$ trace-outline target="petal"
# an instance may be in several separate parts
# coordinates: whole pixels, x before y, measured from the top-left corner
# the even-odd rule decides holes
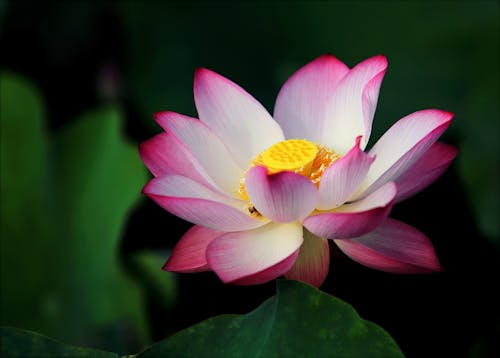
[[[157,135],[139,145],[139,152],[141,159],[155,177],[164,174],[170,174],[177,172],[171,168],[169,150],[171,150],[175,153],[178,148],[169,146],[172,138],[165,133],[161,133]],[[173,158],[178,158],[174,154]]]
[[[328,105],[328,115],[330,119],[327,121],[323,131],[323,138],[320,143],[328,145],[336,151],[342,154],[346,153],[352,146],[355,138],[361,135],[363,137],[361,143],[361,148],[364,149],[370,137],[373,117],[376,108],[380,86],[387,67],[387,61],[385,56],[379,55],[362,62],[355,66],[342,80],[338,85],[334,95]]]
[[[370,155],[376,155],[377,158],[371,166],[363,186],[365,189],[361,196],[367,195],[389,181],[394,181],[417,161],[430,147],[438,138],[450,124],[453,114],[449,112],[432,109],[415,112],[403,118],[396,123],[383,135],[369,152]]]
[[[205,227],[195,225],[184,234],[173,250],[167,261],[163,267],[164,270],[168,271],[188,273],[191,272],[198,272],[210,270],[206,260],[206,251],[207,247],[215,238],[224,234],[224,232],[215,230]]]
[[[261,104],[239,86],[227,79],[207,69],[198,69],[195,74],[194,89],[195,104],[201,121],[205,123],[222,141],[233,155],[240,167],[247,168],[254,157],[275,143],[284,140],[283,131]]]
[[[310,214],[315,207],[317,202],[317,190],[314,184],[307,178],[301,175],[291,172],[285,171],[270,175],[267,174],[267,168],[260,166],[255,166],[250,169],[247,174],[245,180],[245,187],[250,200],[258,212],[273,221],[282,222],[282,223],[299,220]]]
[[[226,193],[230,195],[236,196],[239,188],[239,183],[240,179],[243,175],[243,171],[236,163],[222,142],[212,132],[204,123],[197,119],[189,117],[173,112],[162,112],[155,115],[158,122],[168,133],[178,139],[189,151],[196,160],[198,167],[202,167],[204,172],[209,176],[216,185]]]
[[[292,268],[285,275],[286,278],[301,281],[307,283],[319,288],[326,278],[329,270],[330,260],[330,255],[328,243],[326,239],[317,236],[306,230],[304,230],[304,241],[300,249],[299,254]]]
[[[142,160],[154,176],[161,176],[171,174],[177,174],[188,177],[201,183],[206,183],[206,181],[197,169],[193,163],[192,158],[183,146],[172,136],[165,133],[160,133],[139,145],[139,152]]]
[[[422,233],[416,229],[406,224],[389,218],[375,230],[366,235],[357,238],[346,240],[335,240],[336,243],[343,252],[352,259],[361,264],[378,270],[395,273],[426,273],[442,270],[430,240]]]
[[[297,258],[299,253],[299,248],[296,251],[283,260],[276,264],[264,270],[257,273],[232,282],[233,284],[244,285],[251,285],[264,283],[272,280],[282,275],[293,266]]]
[[[303,241],[301,223],[294,222],[286,224],[270,223],[257,229],[226,234],[217,238],[207,247],[207,259],[209,267],[226,283],[252,284],[261,283],[271,280],[289,271],[293,264]]]
[[[232,231],[249,230],[263,225],[268,221],[264,218],[253,218],[248,211],[246,202],[226,196],[188,178],[177,175],[171,175],[152,179],[142,191],[155,201],[162,207],[173,214],[193,223],[211,228],[215,230],[228,231]]]
[[[274,110],[274,118],[279,123],[285,134],[285,138],[291,138],[306,139],[310,141],[320,143],[322,139],[323,128],[324,124],[327,119],[327,104],[332,97],[335,89],[342,78],[349,72],[349,68],[343,63],[331,55],[326,54],[305,65],[292,75],[285,83],[279,93],[276,102]]]
[[[395,181],[398,191],[396,198],[396,202],[402,201],[421,191],[433,182],[447,169],[458,152],[457,148],[440,142],[436,142],[422,155],[418,161],[405,172]]]
[[[333,162],[323,175],[320,182],[319,193],[319,200],[317,208],[321,210],[327,210],[335,208],[342,204],[351,198],[356,192],[362,183],[371,165],[375,158],[368,155],[359,149],[361,137],[357,137],[355,146],[343,157]]]
[[[346,204],[332,211],[313,215],[304,220],[303,225],[315,235],[331,239],[348,238],[357,237],[367,233],[373,230],[385,220],[391,209],[396,195],[396,185],[390,182],[375,192],[363,199],[350,204]]]

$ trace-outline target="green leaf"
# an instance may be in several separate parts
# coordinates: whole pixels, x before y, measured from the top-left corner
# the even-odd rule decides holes
[[[165,257],[169,257],[167,253],[163,255],[157,252],[147,250],[143,250],[132,255],[130,264],[137,282],[150,297],[152,299],[159,304],[165,309],[173,308],[174,304],[176,303],[177,289],[174,273],[164,271],[161,269],[165,262]]]
[[[63,357],[85,357],[108,358],[118,358],[117,354],[98,350],[75,347],[61,343],[37,333],[8,327],[0,327],[1,343],[1,348],[0,352],[2,357],[39,357],[44,356]]]
[[[5,72],[0,78],[1,150],[1,263],[2,293],[1,298],[2,324],[27,328],[76,344],[83,343],[121,352],[136,349],[147,340],[143,301],[140,289],[121,269],[118,255],[119,241],[127,215],[140,196],[140,189],[147,179],[135,146],[128,144],[120,133],[122,118],[119,108],[110,107],[90,112],[77,119],[50,138],[44,131],[44,106],[36,89],[26,81]]]
[[[296,281],[286,280],[277,282],[277,295],[269,299],[255,310],[245,315],[225,315],[212,318],[182,331],[154,345],[137,355],[141,358],[161,356],[184,357],[296,357],[335,356],[372,357],[403,357],[402,353],[392,338],[381,328],[373,323],[361,319],[353,308],[346,303],[315,288]]]
[[[103,327],[124,320],[124,324],[132,323],[144,332],[145,326],[139,288],[120,269],[118,258],[118,245],[124,222],[132,205],[137,202],[141,188],[146,180],[145,170],[141,164],[135,147],[125,143],[120,133],[121,114],[118,109],[111,107],[90,112],[79,118],[55,136],[53,149],[55,194],[60,205],[59,237],[72,239],[65,239],[68,250],[66,257],[68,279],[64,288],[70,307],[74,324],[90,332],[97,325]]]
[[[52,296],[55,289],[54,280],[48,282],[47,277],[53,277],[56,273],[52,266],[51,249],[54,245],[51,233],[52,227],[48,208],[44,208],[50,196],[46,190],[48,181],[46,168],[48,139],[43,127],[45,110],[36,88],[25,80],[11,73],[3,72],[0,76],[0,184],[1,198],[0,202],[1,270],[1,320],[3,324],[28,326],[34,330],[51,331]]]

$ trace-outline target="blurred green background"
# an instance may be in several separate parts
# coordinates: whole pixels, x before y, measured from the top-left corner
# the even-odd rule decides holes
[[[455,120],[441,140],[459,146],[459,154],[450,170],[429,190],[394,209],[394,215],[419,228],[431,238],[447,272],[438,278],[409,278],[382,274],[354,267],[337,252],[324,290],[352,302],[368,318],[388,329],[408,355],[426,353],[416,338],[422,336],[443,352],[453,351],[480,356],[498,324],[497,294],[491,292],[492,284],[497,281],[500,240],[499,216],[499,90],[498,5],[496,1],[455,2],[365,1],[343,2],[274,2],[12,1],[0,0],[1,232],[1,323],[38,331],[73,344],[82,344],[124,353],[135,352],[152,340],[217,313],[248,312],[274,291],[269,284],[253,288],[224,287],[211,273],[179,278],[160,270],[170,248],[190,225],[166,213],[139,195],[149,176],[137,155],[136,145],[159,131],[151,114],[166,109],[196,116],[191,87],[195,67],[208,67],[240,84],[272,112],[275,98],[282,84],[296,69],[323,53],[330,52],[350,66],[378,53],[388,56],[389,67],[380,92],[371,144],[396,120],[414,111],[427,108],[439,108],[455,112]],[[442,330],[450,334],[450,339],[436,338]],[[384,297],[372,291],[386,288]]]

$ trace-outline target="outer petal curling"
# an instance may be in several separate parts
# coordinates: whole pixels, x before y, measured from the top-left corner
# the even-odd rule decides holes
[[[364,180],[367,173],[371,165],[375,158],[368,155],[359,149],[361,137],[357,137],[355,146],[343,157],[332,163],[322,176],[319,189],[319,201],[317,207],[320,210],[327,210],[335,208],[341,205],[352,197],[358,189]]]
[[[196,107],[200,118],[222,141],[230,151],[241,168],[247,168],[251,160],[271,145],[284,139],[283,131],[262,105],[239,86],[224,77],[202,67],[195,72],[194,93]]]
[[[422,156],[439,137],[450,124],[453,116],[450,112],[432,109],[415,112],[405,117],[397,122],[383,135],[369,152],[370,155],[376,155],[377,158],[370,168],[369,172],[363,185],[365,189],[361,195],[365,196],[377,189],[388,181],[395,181]]]
[[[327,144],[341,154],[345,154],[352,146],[352,140],[358,136],[362,135],[361,148],[365,148],[371,133],[372,122],[377,103],[380,86],[387,67],[387,60],[385,56],[379,55],[363,61],[354,67],[342,80],[338,85],[334,95],[329,103],[328,115],[330,119],[326,122],[321,143]]]
[[[301,223],[294,222],[286,224],[270,223],[260,228],[248,231],[229,233],[219,237],[209,244],[207,251],[207,259],[209,267],[219,276],[224,283],[251,284],[263,283],[275,278],[289,271],[293,264],[303,241]]]
[[[306,230],[304,230],[304,241],[300,249],[299,254],[292,268],[285,275],[286,278],[301,281],[307,283],[316,287],[320,287],[326,278],[329,270],[330,260],[330,255],[328,243],[326,239],[317,236]]]
[[[273,221],[284,223],[302,219],[312,212],[317,202],[317,190],[313,183],[307,178],[299,174],[285,171],[270,175],[267,174],[267,168],[260,166],[255,166],[250,169],[247,174],[245,180],[245,187],[250,200],[257,210],[263,215]]]
[[[252,229],[266,224],[268,220],[264,218],[254,218],[250,216],[246,207],[246,203],[240,200],[234,199],[212,190],[188,178],[176,175],[171,175],[152,179],[142,191],[166,210],[173,214],[193,223],[211,228],[215,230],[228,231],[236,231]]]
[[[375,230],[363,236],[357,238],[346,240],[335,240],[336,243],[345,254],[355,261],[370,268],[393,273],[402,273],[406,274],[429,273],[435,271],[442,271],[433,247],[429,239],[422,233],[416,229],[406,224],[389,218]]]
[[[429,150],[423,154],[417,162],[405,172],[395,181],[398,191],[396,198],[396,202],[402,201],[410,197],[424,189],[437,179],[449,166],[459,151],[456,147],[443,143],[437,142],[432,145]]]
[[[313,215],[305,219],[303,223],[306,228],[316,235],[322,237],[330,239],[340,239],[357,237],[372,231],[386,219],[392,207],[396,193],[396,185],[390,182],[364,199],[350,204],[346,204],[332,211]]]
[[[223,232],[200,226],[195,225],[184,234],[173,250],[167,261],[163,267],[163,270],[183,273],[198,272],[210,270],[206,260],[206,251],[207,247],[215,238],[224,234]]]
[[[182,144],[172,136],[165,133],[161,133],[144,142],[139,145],[139,152],[142,160],[155,177],[172,174],[176,174],[188,177],[198,182],[208,184],[205,178],[201,175],[192,161],[192,158]]]
[[[204,172],[212,179],[216,186],[229,195],[236,196],[240,179],[243,175],[243,171],[236,163],[222,142],[212,132],[204,123],[197,119],[172,112],[159,112],[155,116],[158,122],[166,131],[183,143],[198,163],[198,167],[202,167]]]
[[[302,67],[287,80],[281,89],[277,97],[274,112],[274,118],[279,123],[285,134],[285,138],[304,138],[310,141],[320,143],[322,138],[324,124],[327,119],[327,104],[332,97],[335,89],[342,78],[349,72],[349,68],[345,64],[329,54],[325,54]]]

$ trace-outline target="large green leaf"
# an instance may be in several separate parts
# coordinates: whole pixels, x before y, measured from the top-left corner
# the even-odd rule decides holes
[[[52,339],[36,333],[9,327],[0,327],[1,343],[1,356],[5,358],[10,357],[45,357],[49,356],[56,357],[84,357],[107,358],[117,358],[118,354],[97,350],[70,346],[56,341]]]
[[[48,205],[50,196],[46,191],[48,181],[46,168],[47,160],[47,138],[44,131],[44,107],[36,89],[28,82],[10,73],[1,73],[0,78],[0,181],[1,199],[0,203],[1,269],[1,323],[25,326],[38,331],[51,331],[52,302],[56,289],[54,280],[45,280],[57,274],[53,266],[52,253],[53,243]]]
[[[139,197],[140,190],[146,178],[135,147],[124,142],[120,133],[121,113],[116,108],[107,108],[87,113],[55,136],[53,149],[55,194],[60,205],[59,237],[65,238],[67,250],[66,258],[68,279],[65,283],[65,297],[68,301],[74,324],[88,332],[93,330],[96,326],[105,327],[121,321],[124,329],[131,323],[144,329],[143,311],[139,289],[120,270],[118,258],[118,247],[120,235],[127,213]]]
[[[1,176],[2,292],[2,324],[26,328],[44,333],[67,342],[92,345],[118,351],[138,349],[138,341],[130,338],[132,332],[141,332],[140,337],[144,342],[145,334],[144,314],[140,289],[120,269],[118,254],[119,240],[127,214],[139,197],[141,187],[146,180],[146,174],[140,162],[135,146],[128,144],[120,134],[121,114],[117,108],[111,107],[87,113],[53,136],[50,149],[47,136],[43,130],[43,106],[37,91],[28,83],[10,74],[2,74],[0,83],[2,166]]]
[[[402,353],[392,338],[382,329],[373,323],[361,319],[353,308],[346,303],[315,288],[296,281],[277,281],[277,295],[269,299],[251,313],[244,315],[226,315],[215,317],[184,330],[154,345],[137,355],[141,358],[162,356],[181,357],[301,357],[335,356],[372,357],[402,357]]]
[[[280,279],[277,283],[277,295],[266,301],[254,311],[246,315],[224,315],[212,318],[182,331],[148,348],[135,356],[140,358],[166,356],[177,357],[308,357],[314,356],[387,357],[403,357],[402,352],[388,333],[374,323],[361,319],[354,309],[346,303],[315,288],[300,282]],[[3,327],[0,331],[2,338],[2,356],[78,356],[117,357],[113,353],[91,350],[68,346],[38,334],[11,328]]]

